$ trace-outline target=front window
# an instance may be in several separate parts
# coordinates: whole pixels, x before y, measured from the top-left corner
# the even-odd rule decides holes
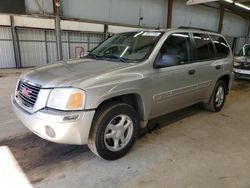
[[[191,44],[190,37],[188,33],[174,33],[169,36],[164,43],[159,52],[157,56],[156,62],[156,66],[159,68],[163,67],[162,68],[170,66],[180,65],[188,63],[192,61],[191,52]]]
[[[123,62],[134,62],[141,61],[147,58],[150,54],[163,33],[164,32],[156,31],[142,31],[140,32],[133,32],[117,34],[111,37],[106,40],[96,48],[90,52],[87,56],[88,58],[103,59],[117,60]]]

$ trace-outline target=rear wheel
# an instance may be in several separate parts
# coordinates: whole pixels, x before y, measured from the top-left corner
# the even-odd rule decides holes
[[[123,103],[109,103],[99,108],[96,113],[92,126],[89,138],[88,145],[91,151],[101,158],[108,160],[114,160],[119,158],[123,156],[130,150],[134,143],[136,139],[137,128],[139,124],[138,116],[136,112],[130,105]]]
[[[212,95],[210,100],[208,104],[205,104],[206,109],[207,109],[213,112],[217,112],[221,110],[223,108],[226,97],[226,85],[224,81],[222,80],[218,80],[216,84]]]

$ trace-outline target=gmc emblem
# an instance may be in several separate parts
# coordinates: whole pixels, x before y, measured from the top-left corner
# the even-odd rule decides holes
[[[25,87],[23,87],[21,91],[22,94],[27,97],[30,97],[30,93],[33,92]]]

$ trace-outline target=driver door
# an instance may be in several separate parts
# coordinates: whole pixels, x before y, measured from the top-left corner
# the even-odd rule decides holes
[[[169,112],[171,112],[190,105],[195,103],[198,97],[197,92],[198,81],[196,73],[196,66],[193,62],[192,55],[192,48],[191,41],[189,33],[172,33],[166,40],[161,48],[157,57],[155,61],[155,67],[154,72],[152,77],[153,97],[153,105],[152,107],[151,118],[159,116]]]

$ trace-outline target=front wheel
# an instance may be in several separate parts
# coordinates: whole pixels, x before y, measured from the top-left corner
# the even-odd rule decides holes
[[[223,108],[226,97],[226,85],[224,81],[222,80],[218,80],[216,84],[212,95],[210,100],[208,104],[205,104],[206,109],[207,109],[213,112],[217,112],[221,110]]]
[[[89,137],[88,145],[91,151],[101,158],[108,160],[114,160],[119,158],[123,156],[130,150],[134,143],[136,139],[137,128],[139,124],[138,116],[136,112],[130,105],[123,103],[111,103],[103,106],[98,109],[94,118],[91,131]]]

